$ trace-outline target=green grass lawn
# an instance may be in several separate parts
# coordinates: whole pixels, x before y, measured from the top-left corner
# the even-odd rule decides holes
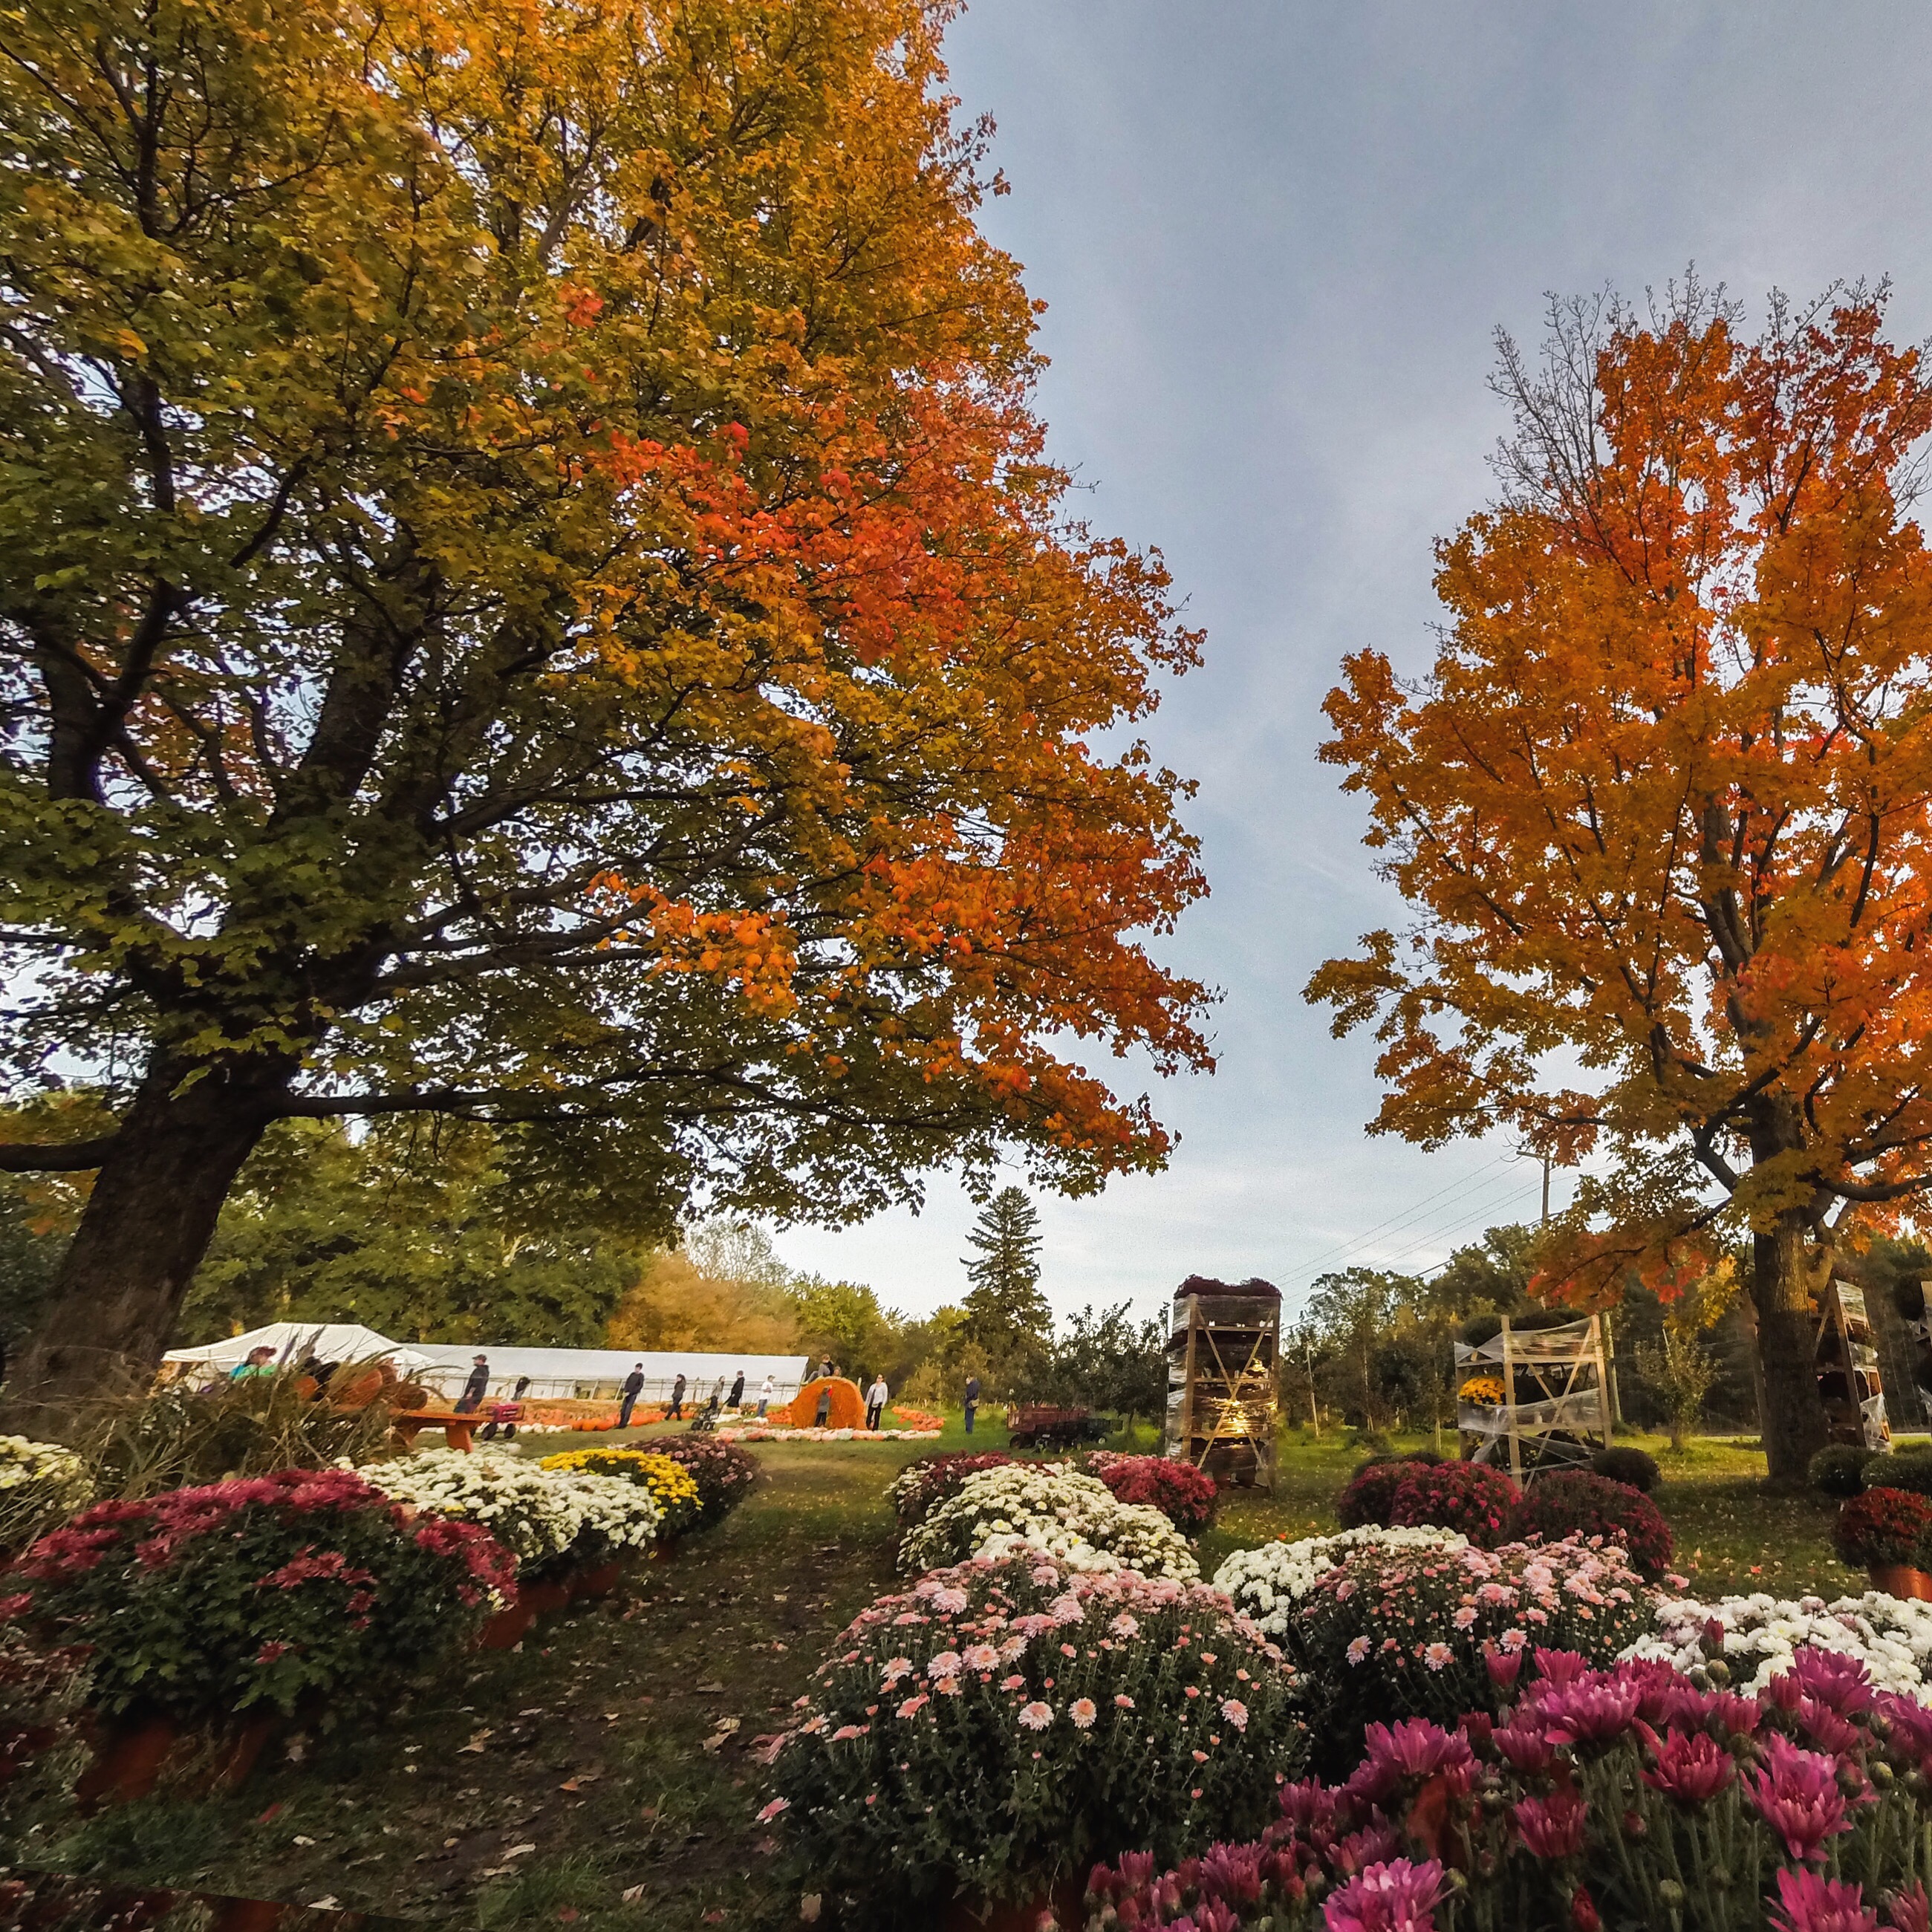
[[[753,1739],[780,1728],[830,1638],[872,1598],[894,1586],[892,1516],[884,1492],[898,1467],[936,1445],[929,1442],[757,1444],[763,1478],[734,1516],[668,1560],[641,1566],[616,1597],[541,1625],[520,1653],[484,1654],[382,1723],[318,1734],[257,1774],[243,1796],[220,1802],[145,1802],[80,1824],[59,1820],[22,1850],[22,1862],[106,1879],[340,1905],[482,1928],[772,1928],[796,1924],[796,1899],[778,1895],[769,1839],[754,1821],[762,1773],[749,1760]],[[1633,1438],[1658,1456],[1666,1474],[1658,1498],[1678,1535],[1680,1565],[1700,1594],[1753,1589],[1840,1595],[1862,1585],[1829,1551],[1830,1504],[1764,1496],[1756,1454],[1712,1440],[1672,1457],[1660,1442]],[[1233,1492],[1199,1550],[1206,1574],[1233,1547],[1332,1528],[1334,1495],[1363,1454],[1333,1436],[1286,1441],[1274,1496]],[[540,1438],[543,1454],[612,1438]],[[973,1446],[1005,1447],[1004,1428],[982,1425]],[[937,1447],[966,1446],[956,1416]]]

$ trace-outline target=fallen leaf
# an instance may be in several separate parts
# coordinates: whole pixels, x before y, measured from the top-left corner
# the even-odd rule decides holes
[[[310,1909],[335,1910],[341,1910],[338,1900],[332,1894],[310,1902]]]
[[[508,1848],[500,1856],[507,1862],[532,1852],[538,1848],[533,1841],[522,1844]]]
[[[297,1834],[292,1839],[293,1844],[298,1846],[312,1846],[315,1842],[314,1838]]]
[[[622,1901],[626,1903],[634,1903],[642,1900],[646,1888],[642,1882],[624,1890],[621,1894]]]
[[[575,1907],[566,1906],[559,1909],[557,1917],[560,1922],[567,1924],[574,1922],[580,1915]]]
[[[494,1731],[488,1727],[478,1730],[464,1745],[459,1748],[459,1751],[481,1754],[484,1751],[488,1742],[494,1735]]]
[[[722,1681],[713,1680],[699,1683],[694,1688],[699,1694],[722,1694],[725,1688]]]
[[[817,1893],[808,1893],[801,1897],[800,1917],[804,1922],[815,1923],[820,1917],[822,1903],[822,1895]]]
[[[259,1823],[266,1823],[270,1822],[280,1813],[284,1808],[280,1802],[270,1804],[256,1821]]]

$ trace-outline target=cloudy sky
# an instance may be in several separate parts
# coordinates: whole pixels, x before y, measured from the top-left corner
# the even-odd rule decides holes
[[[1156,1104],[1182,1140],[1170,1169],[1078,1202],[1044,1199],[1045,1286],[1058,1309],[1127,1299],[1150,1312],[1187,1273],[1274,1280],[1294,1302],[1323,1269],[1353,1262],[1420,1269],[1496,1222],[1534,1216],[1540,1172],[1498,1142],[1425,1154],[1362,1132],[1377,1103],[1369,1041],[1335,1042],[1299,992],[1313,967],[1400,911],[1370,874],[1359,809],[1315,759],[1322,699],[1343,654],[1372,644],[1418,671],[1431,652],[1431,546],[1489,495],[1485,456],[1505,424],[1486,386],[1498,326],[1534,343],[1547,294],[1659,286],[1690,263],[1760,313],[1771,287],[1809,296],[1835,279],[1892,278],[1895,334],[1932,334],[1931,8],[1866,4],[1403,4],[1301,0],[977,0],[949,40],[953,84],[968,114],[992,113],[1011,195],[988,204],[986,228],[1024,264],[1052,364],[1041,395],[1056,454],[1089,484],[1095,525],[1162,549],[1208,644],[1207,665],[1174,688],[1152,731],[1159,754],[1202,782],[1195,809],[1213,896],[1187,916],[1166,956],[1220,986],[1215,1076],[1166,1084]],[[970,1204],[942,1176],[922,1216],[893,1214],[844,1233],[782,1230],[778,1247],[796,1264],[872,1282],[888,1302],[919,1311],[959,1297]]]

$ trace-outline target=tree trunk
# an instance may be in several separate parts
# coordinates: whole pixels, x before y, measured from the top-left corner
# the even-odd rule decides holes
[[[1805,1225],[1801,1216],[1786,1211],[1772,1228],[1754,1236],[1752,1295],[1757,1313],[1757,1341],[1763,1388],[1763,1440],[1770,1481],[1776,1488],[1796,1490],[1804,1485],[1810,1459],[1827,1440],[1827,1421],[1817,1389],[1815,1364],[1815,1326]]]
[[[147,1381],[165,1348],[181,1302],[207,1247],[232,1181],[277,1110],[290,1071],[254,1063],[244,1075],[214,1066],[182,1092],[178,1068],[152,1071],[143,1082],[98,1176],[38,1330],[15,1357],[0,1409],[0,1430],[43,1438],[68,1427],[91,1399]]]

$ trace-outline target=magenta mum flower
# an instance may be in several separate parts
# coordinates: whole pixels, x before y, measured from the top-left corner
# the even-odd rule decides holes
[[[1635,1720],[1642,1694],[1640,1684],[1610,1678],[1594,1682],[1565,1683],[1539,1699],[1535,1715],[1552,1744],[1574,1744],[1609,1742],[1624,1734]]]
[[[1767,1741],[1766,1764],[1747,1780],[1748,1792],[1755,1808],[1784,1842],[1792,1858],[1807,1861],[1819,1856],[1825,1840],[1850,1828],[1844,1801],[1837,1783],[1837,1761],[1832,1757],[1795,1748],[1781,1734],[1773,1733]]]
[[[1846,1718],[1872,1708],[1875,1696],[1864,1664],[1858,1658],[1807,1646],[1794,1652],[1788,1673],[1796,1678],[1804,1694]]]
[[[1655,1768],[1642,1774],[1645,1781],[1666,1796],[1689,1806],[1707,1803],[1728,1786],[1736,1770],[1732,1756],[1712,1737],[1702,1731],[1688,1735],[1673,1732],[1659,1741],[1651,1733],[1656,1757]]]
[[[1546,1799],[1526,1799],[1514,1804],[1512,1814],[1524,1844],[1535,1856],[1552,1859],[1574,1856],[1582,1850],[1588,1804],[1574,1789],[1555,1790]]]
[[[1449,1890],[1441,1863],[1432,1859],[1417,1864],[1403,1858],[1370,1865],[1329,1897],[1324,1906],[1324,1922],[1328,1932],[1434,1932],[1433,1910]]]
[[[1864,1905],[1862,1888],[1856,1883],[1833,1882],[1810,1871],[1780,1868],[1775,1876],[1778,1900],[1769,1916],[1769,1923],[1780,1932],[1879,1932],[1876,1912]]]
[[[1452,1734],[1424,1718],[1403,1719],[1391,1727],[1372,1723],[1364,1729],[1364,1743],[1370,1762],[1388,1765],[1405,1776],[1426,1777],[1443,1770],[1470,1772],[1474,1758],[1468,1742],[1460,1735]]]
[[[1884,1902],[1888,1922],[1893,1932],[1932,1932],[1932,1909],[1924,1886],[1915,1883],[1908,1891],[1886,1894]]]

